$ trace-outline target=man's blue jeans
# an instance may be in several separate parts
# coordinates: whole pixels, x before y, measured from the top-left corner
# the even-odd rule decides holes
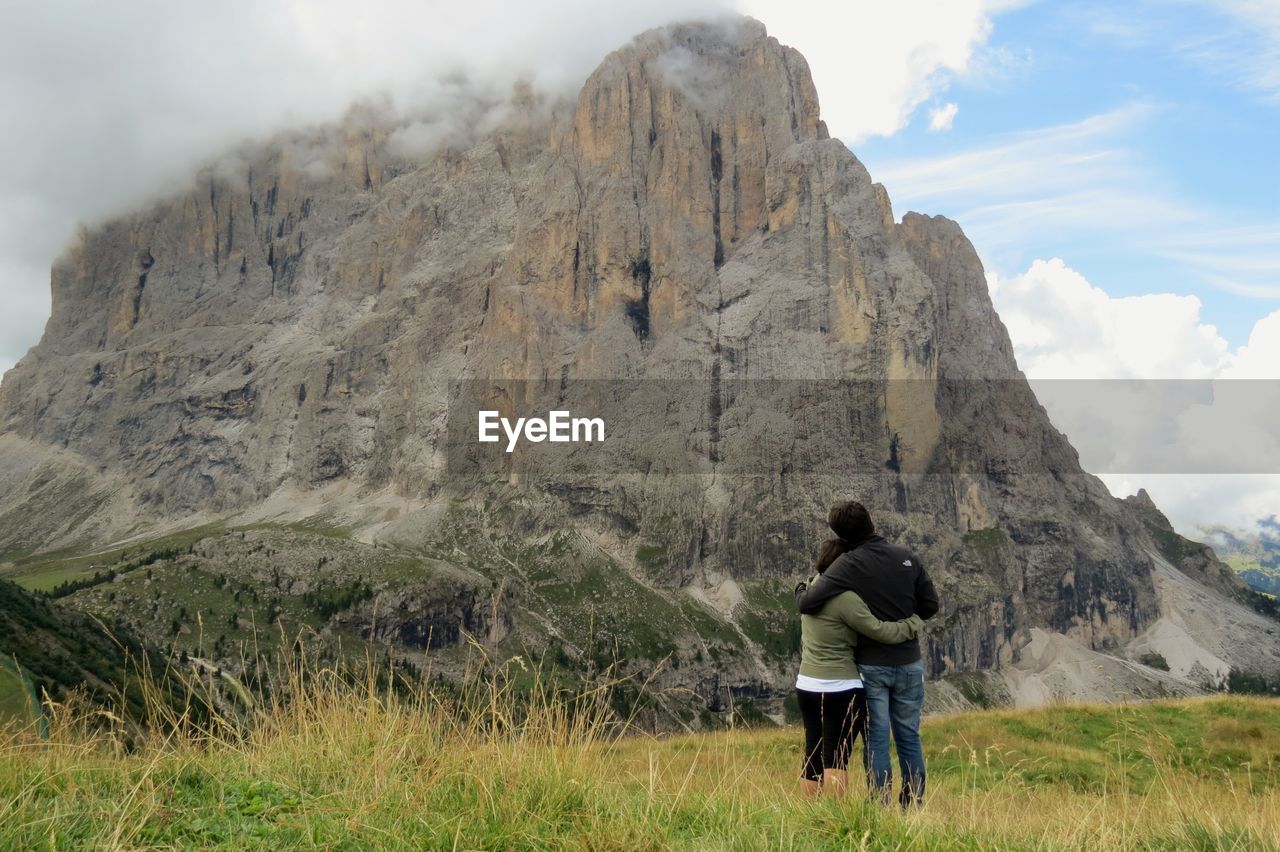
[[[868,712],[868,726],[866,760],[870,782],[887,804],[892,790],[892,772],[890,758],[890,729],[896,745],[904,784],[900,799],[903,805],[923,800],[926,776],[925,763],[919,732],[924,692],[924,661],[897,666],[858,665],[864,685]]]

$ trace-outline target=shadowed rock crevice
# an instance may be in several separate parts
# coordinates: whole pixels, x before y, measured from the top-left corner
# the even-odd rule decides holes
[[[643,256],[631,266],[631,276],[640,290],[640,296],[629,300],[626,305],[626,315],[638,340],[643,343],[650,337],[650,303],[651,267],[647,256]]]
[[[710,138],[710,161],[711,183],[712,217],[714,240],[714,248],[713,263],[717,269],[724,264],[724,251],[721,218],[721,182],[723,174],[723,164],[719,133],[713,129]]]

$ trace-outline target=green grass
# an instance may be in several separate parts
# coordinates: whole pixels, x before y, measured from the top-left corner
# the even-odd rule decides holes
[[[137,743],[129,750],[63,716],[40,748],[21,735],[0,736],[0,848],[117,848],[806,849],[839,848],[980,849],[1271,849],[1280,844],[1280,701],[1232,697],[1111,707],[1060,706],[1031,711],[987,711],[926,720],[924,732],[931,790],[925,808],[907,814],[875,805],[857,790],[849,799],[804,799],[797,789],[802,735],[796,727],[738,730],[664,738],[623,731],[610,722],[602,687],[573,694],[536,690],[519,703],[500,675],[474,680],[460,698],[424,693],[401,698],[318,673],[294,680],[291,701],[263,707],[256,727],[231,734],[208,728]]]
[[[87,553],[82,550],[71,549],[14,558],[11,567],[4,572],[6,578],[31,591],[48,591],[63,583],[86,579],[95,573],[91,566],[97,564],[116,566],[158,551],[183,549],[205,538],[226,531],[222,524],[215,523],[197,527],[138,543]]]
[[[5,577],[32,591],[48,591],[65,582],[73,582],[91,577],[95,571],[90,566],[100,564],[114,567],[134,561],[152,552],[184,549],[204,539],[230,532],[264,529],[282,529],[334,539],[349,540],[351,533],[349,528],[332,524],[322,517],[285,524],[259,523],[229,527],[220,522],[207,524],[131,544],[88,552],[81,548],[64,548],[57,551],[36,554],[22,553],[9,554],[12,565],[4,571]]]
[[[1146,795],[1166,780],[1175,777],[1243,786],[1254,793],[1273,794],[1280,783],[1280,702],[1228,697],[1113,707],[1091,706],[1065,706],[1034,712],[1008,710],[959,715],[937,720],[930,729],[948,744],[933,760],[934,770],[944,776],[962,774],[972,789],[995,790],[1014,784],[1026,786],[1051,785],[1070,788],[1074,792],[1099,795],[1118,788]]]
[[[0,728],[10,723],[27,724],[35,719],[38,708],[34,703],[29,684],[13,662],[0,656]]]

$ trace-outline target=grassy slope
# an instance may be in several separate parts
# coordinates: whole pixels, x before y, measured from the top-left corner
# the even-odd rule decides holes
[[[144,698],[136,687],[137,678],[130,676],[143,661],[163,668],[164,660],[147,651],[137,637],[115,624],[105,624],[82,613],[61,608],[4,580],[0,580],[0,658],[11,665],[14,660],[30,679],[37,694],[61,703],[76,697],[101,705],[114,705],[123,697],[127,709],[138,718],[144,717]]]
[[[11,564],[2,572],[5,577],[32,591],[48,591],[65,582],[73,582],[91,577],[94,572],[91,566],[97,564],[115,566],[154,552],[169,549],[182,549],[195,542],[224,530],[220,524],[208,524],[130,545],[89,552],[75,548],[35,555],[11,555]]]
[[[677,651],[674,639],[697,637],[714,657],[722,650],[737,651],[740,640],[726,624],[713,624],[711,616],[683,595],[666,596],[640,584],[603,558],[590,559],[573,550],[570,535],[558,535],[543,543],[522,542],[493,533],[462,512],[451,517],[441,541],[430,544],[427,556],[455,563],[501,582],[526,582],[539,610],[551,613],[565,636],[596,636],[600,655],[661,659]],[[100,578],[111,569],[123,574],[119,583],[102,582],[92,591],[64,599],[63,604],[117,617],[138,609],[137,602],[152,605],[142,631],[155,642],[170,642],[174,618],[195,631],[194,613],[202,610],[210,642],[223,633],[221,622],[234,615],[258,615],[260,625],[269,623],[258,600],[261,583],[247,583],[239,565],[209,566],[195,578],[162,570],[169,566],[140,564],[157,554],[179,552],[200,541],[252,530],[290,530],[317,539],[346,540],[348,531],[314,524],[225,526],[212,524],[122,547],[88,554],[66,552],[14,559],[4,576],[26,589],[47,592],[64,582],[87,582],[95,575],[91,565],[101,565]],[[421,579],[426,571],[408,552],[398,563],[388,552],[363,546],[377,566],[363,574],[376,591]],[[315,610],[285,596],[275,596],[293,622],[315,621]],[[210,570],[229,582],[210,595],[205,588]],[[108,594],[119,606],[106,606],[101,599]]]
[[[495,653],[549,660],[576,675],[626,661],[630,672],[651,671],[661,660],[669,688],[653,714],[699,727],[719,723],[690,689],[697,676],[680,673],[682,667],[713,664],[726,671],[752,672],[748,643],[754,641],[786,664],[796,649],[795,625],[780,619],[777,592],[743,584],[748,598],[738,610],[743,632],[688,594],[650,587],[604,553],[566,532],[531,542],[502,533],[503,506],[457,506],[443,524],[440,539],[417,551],[370,546],[351,540],[349,531],[323,522],[234,526],[212,524],[89,554],[12,555],[1,573],[25,590],[53,592],[52,610],[70,619],[79,612],[102,619],[158,648],[189,654],[239,673],[244,658],[277,659],[283,638],[320,630],[334,654],[357,658],[386,655],[387,646],[368,647],[358,630],[373,623],[372,608],[406,598],[468,601],[474,587],[479,607],[489,611],[488,588],[508,607],[516,627]],[[455,669],[466,666],[471,649],[460,633],[454,646],[435,649],[436,658]],[[476,630],[461,609],[441,606],[431,628]],[[397,611],[377,622],[393,637],[401,620],[412,630],[414,617]],[[762,716],[751,698],[737,697],[731,707],[742,719]],[[53,680],[71,687],[79,673],[58,669]],[[422,649],[393,643],[394,650],[415,653]],[[53,637],[42,644],[69,644],[69,637]],[[0,624],[4,619],[5,599],[0,595]],[[25,666],[27,649],[16,649]]]
[[[798,730],[751,730],[657,740],[636,736],[609,743],[595,728],[567,723],[559,705],[544,709],[516,736],[502,708],[469,723],[438,705],[404,705],[333,692],[295,704],[262,732],[236,744],[151,746],[128,755],[86,746],[75,730],[55,730],[53,747],[34,749],[17,739],[0,740],[0,847],[37,848],[86,844],[131,847],[187,845],[445,848],[821,848],[835,846],[937,848],[1274,848],[1280,844],[1280,701],[1234,697],[1104,708],[1065,706],[1033,711],[996,711],[933,719],[925,727],[932,795],[924,811],[905,816],[855,798],[849,802],[803,801],[794,794],[800,747]]]

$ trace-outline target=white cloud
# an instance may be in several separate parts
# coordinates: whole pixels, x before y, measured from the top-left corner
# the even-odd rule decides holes
[[[930,110],[929,132],[941,132],[950,130],[959,111],[958,105],[953,102],[949,102],[941,106]]]
[[[1059,259],[1035,260],[1023,274],[1005,280],[993,274],[989,277],[994,303],[1013,340],[1018,363],[1028,376],[1039,379],[1206,379],[1219,375],[1229,346],[1213,326],[1200,323],[1201,300],[1194,296],[1155,294],[1115,298],[1096,286]]]
[[[1129,496],[1144,487],[1178,531],[1187,536],[1203,540],[1202,530],[1211,526],[1224,526],[1234,530],[1255,531],[1258,519],[1269,517],[1280,511],[1280,475],[1270,474],[1204,475],[1170,474],[1103,474],[1099,476],[1115,496]]]
[[[1056,425],[1071,438],[1087,468],[1099,473],[1118,497],[1146,487],[1179,529],[1192,535],[1200,525],[1215,523],[1245,529],[1280,509],[1280,454],[1274,423],[1280,422],[1280,311],[1257,322],[1247,345],[1234,351],[1213,326],[1201,320],[1201,301],[1195,297],[1158,293],[1116,299],[1056,258],[1031,262],[1019,276],[990,276],[995,304],[1009,329],[1019,361]],[[1249,221],[1190,204],[1165,189],[1166,185],[1132,150],[1128,140],[1160,111],[1150,104],[1135,103],[1078,121],[1005,136],[992,143],[931,159],[870,164],[873,174],[886,184],[898,207],[944,212],[960,221],[985,257],[1017,255],[1035,243],[1060,246],[1074,239],[1110,241],[1134,256],[1173,261],[1213,287],[1262,298],[1280,296],[1280,223]],[[1273,381],[1223,382],[1247,378]]]
[[[1086,468],[1099,474],[1116,496],[1125,496],[1144,486],[1181,531],[1194,535],[1198,527],[1216,523],[1243,530],[1280,509],[1280,434],[1273,425],[1280,420],[1280,310],[1257,321],[1247,344],[1233,351],[1213,326],[1201,322],[1199,299],[1162,293],[1114,298],[1058,259],[1034,261],[1024,273],[1010,278],[988,276],[994,303],[1009,331],[1019,363],[1056,426],[1073,441]]]
[[[918,107],[946,89],[951,78],[973,72],[982,66],[982,49],[992,30],[992,16],[1024,4],[1027,0],[901,0],[891,3],[850,2],[838,3],[827,0],[740,0],[739,8],[764,22],[773,36],[800,49],[808,60],[822,104],[822,112],[833,135],[852,145],[875,135],[888,136],[905,127]]]
[[[1229,356],[1222,371],[1224,377],[1234,379],[1276,379],[1280,373],[1280,311],[1276,311],[1260,320],[1255,325],[1246,344],[1235,353]]]

